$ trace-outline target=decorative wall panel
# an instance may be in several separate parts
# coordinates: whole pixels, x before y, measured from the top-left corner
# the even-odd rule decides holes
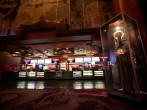
[[[49,22],[64,22],[68,24],[70,29],[93,28],[100,26],[102,24],[111,18],[114,14],[112,2],[110,2],[103,0],[6,0],[1,0],[0,3],[0,36],[15,35],[16,32],[22,24],[28,25],[33,24],[39,21],[40,20],[45,20]]]

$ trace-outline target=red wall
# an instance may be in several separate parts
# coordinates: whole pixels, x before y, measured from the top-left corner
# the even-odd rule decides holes
[[[147,30],[144,25],[144,21],[145,19],[143,17],[139,3],[139,0],[122,0],[123,4],[122,3],[123,7],[123,12],[128,15],[132,17],[137,21],[141,36],[141,37],[145,51],[147,57],[147,39],[146,34],[147,36]],[[118,14],[122,11],[120,11],[119,0],[113,0],[115,11],[116,14]]]
[[[31,32],[27,33],[27,39],[41,39],[45,38],[56,37],[56,32],[54,31],[37,31],[39,32],[34,31],[36,32]]]

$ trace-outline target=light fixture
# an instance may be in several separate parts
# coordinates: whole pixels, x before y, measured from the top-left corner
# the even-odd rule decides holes
[[[118,26],[114,29],[116,30],[120,30],[121,28],[122,27]]]
[[[117,48],[116,54],[119,55],[124,54],[128,51],[125,49],[119,48],[118,50]]]
[[[121,30],[117,30],[113,33],[113,37],[118,40],[122,40],[124,36],[124,32]]]

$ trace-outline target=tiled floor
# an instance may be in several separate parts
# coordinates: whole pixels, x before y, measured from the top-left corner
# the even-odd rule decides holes
[[[52,80],[48,81],[1,81],[0,84],[0,88],[14,88],[29,89],[39,89],[54,88],[66,88],[81,89],[104,89],[106,88],[105,81],[103,80]]]

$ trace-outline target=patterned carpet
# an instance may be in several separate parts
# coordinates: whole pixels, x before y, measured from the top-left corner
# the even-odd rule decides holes
[[[130,105],[124,102],[119,102],[118,100],[114,100],[108,97],[107,96],[107,91],[105,90],[100,90],[96,89],[90,90],[79,90],[54,88],[54,89],[35,90],[13,89],[0,89],[0,110],[144,110],[146,109],[142,109],[134,105]]]

